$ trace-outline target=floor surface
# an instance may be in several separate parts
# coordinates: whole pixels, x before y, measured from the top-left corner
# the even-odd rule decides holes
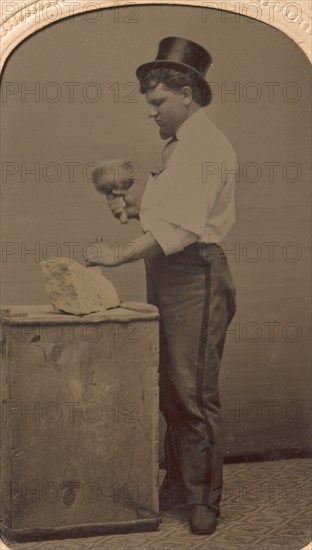
[[[161,514],[162,522],[158,531],[146,533],[139,533],[30,543],[8,544],[9,548],[17,550],[152,550],[286,550],[299,550],[308,545],[311,540],[311,463],[309,459],[290,459],[287,460],[233,464],[227,464],[224,468],[224,489],[221,513],[216,532],[209,536],[195,536],[189,531],[187,512],[182,510],[173,510]]]

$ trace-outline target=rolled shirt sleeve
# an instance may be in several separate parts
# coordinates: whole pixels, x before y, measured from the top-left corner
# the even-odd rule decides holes
[[[150,224],[149,230],[164,252],[166,256],[183,250],[187,246],[191,244],[197,240],[197,235],[188,231],[169,222],[159,219]]]

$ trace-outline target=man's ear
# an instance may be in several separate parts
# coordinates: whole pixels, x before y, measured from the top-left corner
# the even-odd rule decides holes
[[[183,98],[183,102],[185,106],[188,106],[191,102],[193,98],[193,94],[192,90],[190,86],[184,86],[182,89]]]

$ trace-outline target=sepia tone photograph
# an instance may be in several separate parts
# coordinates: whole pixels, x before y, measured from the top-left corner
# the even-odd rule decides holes
[[[1,297],[0,550],[134,549],[145,550],[250,550],[298,550],[311,548],[311,84],[308,38],[311,28],[308,1],[247,2],[64,2],[3,2],[1,6],[2,65],[1,82]]]

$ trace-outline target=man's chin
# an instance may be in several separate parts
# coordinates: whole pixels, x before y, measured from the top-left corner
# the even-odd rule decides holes
[[[161,139],[165,140],[166,139],[171,138],[173,136],[173,132],[170,128],[163,126],[164,127],[160,127],[159,132]]]

